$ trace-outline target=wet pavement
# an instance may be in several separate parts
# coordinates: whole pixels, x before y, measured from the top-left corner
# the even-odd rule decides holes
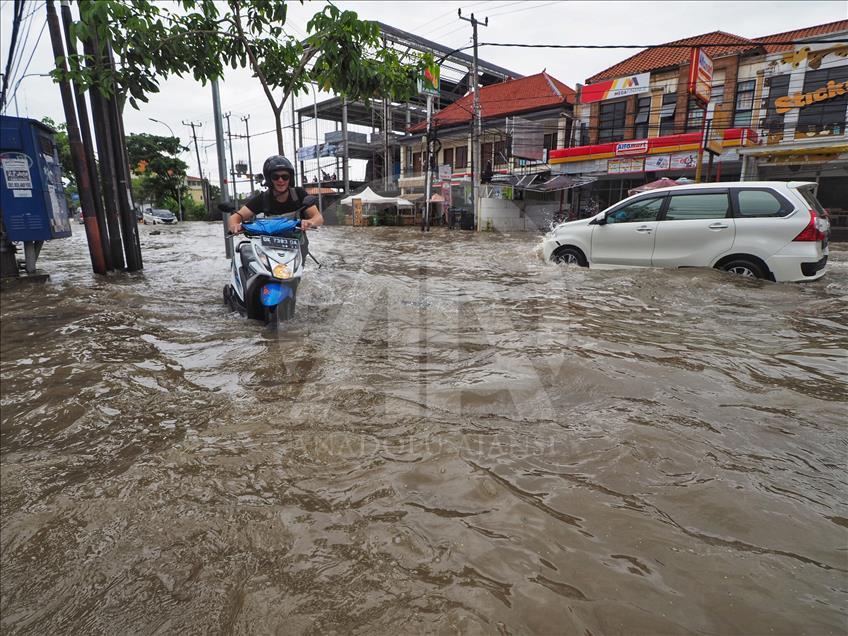
[[[46,245],[39,263],[53,276],[47,285],[6,290],[2,296],[2,420],[0,428],[0,579],[3,633],[568,634],[846,634],[848,623],[848,442],[845,413],[848,378],[848,250],[834,244],[827,276],[810,284],[772,284],[701,270],[587,271],[542,263],[538,236],[478,234],[436,228],[426,236],[411,228],[323,228],[310,236],[321,270],[311,266],[301,287],[295,321],[276,333],[227,311],[220,300],[226,273],[220,226],[196,223],[162,228],[141,227],[145,272],[99,279],[92,274],[80,225],[74,238]]]

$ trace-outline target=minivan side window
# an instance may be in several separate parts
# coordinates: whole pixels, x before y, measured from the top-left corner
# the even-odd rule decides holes
[[[724,218],[728,216],[729,206],[729,200],[726,192],[715,192],[713,193],[685,194],[675,194],[671,196],[665,216],[666,221]]]
[[[607,214],[606,219],[607,223],[626,223],[655,221],[664,201],[664,197],[641,199]]]
[[[738,213],[740,217],[780,217],[785,216],[791,212],[793,208],[788,202],[771,190],[763,189],[741,189],[737,191]]]

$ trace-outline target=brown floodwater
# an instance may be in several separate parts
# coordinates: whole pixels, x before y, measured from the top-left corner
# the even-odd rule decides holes
[[[542,263],[537,237],[397,228],[324,228],[313,234],[312,248],[324,267],[308,269],[293,323],[276,333],[227,311],[220,300],[226,273],[220,226],[197,223],[153,231],[141,227],[144,273],[95,278],[82,234],[45,246],[40,263],[53,276],[49,284],[5,290],[2,295],[2,424],[0,428],[0,629],[4,634],[269,633],[292,634],[845,634],[848,627],[848,429],[845,416],[848,379],[848,250],[835,244],[827,276],[810,284],[771,284],[703,270],[585,271]]]

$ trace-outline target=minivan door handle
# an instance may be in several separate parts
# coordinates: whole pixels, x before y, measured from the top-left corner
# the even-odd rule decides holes
[[[651,232],[652,230],[652,228],[648,226],[640,226],[642,227],[636,228],[637,233],[638,232]]]
[[[716,222],[709,225],[709,229],[725,229],[729,227],[729,225],[725,223]]]

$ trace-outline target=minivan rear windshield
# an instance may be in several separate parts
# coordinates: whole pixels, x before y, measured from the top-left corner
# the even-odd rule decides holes
[[[821,204],[817,199],[814,193],[814,186],[806,186],[798,188],[798,191],[811,208],[821,216],[825,216],[827,214]]]

